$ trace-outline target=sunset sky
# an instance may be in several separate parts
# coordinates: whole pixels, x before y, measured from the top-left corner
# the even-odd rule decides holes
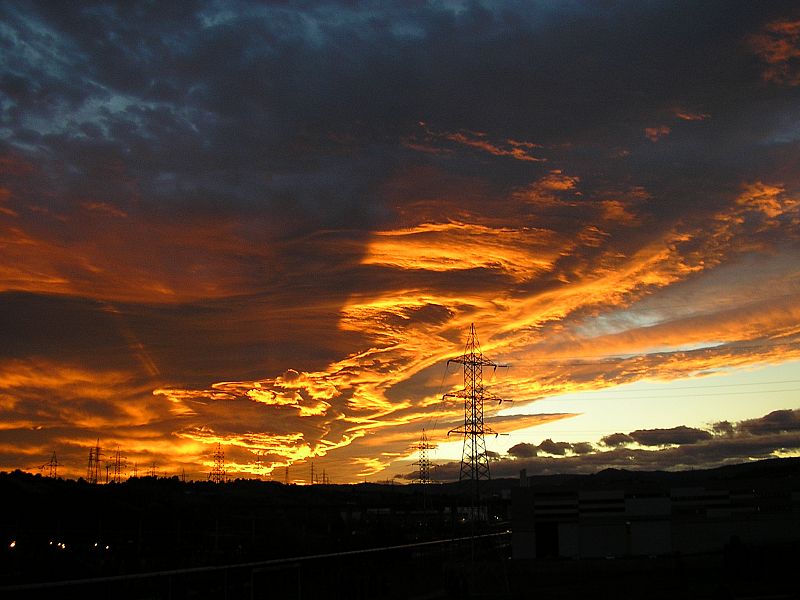
[[[503,435],[487,439],[494,476],[623,468],[695,468],[800,453],[800,10],[796,2],[539,2],[515,1],[471,2],[23,2],[0,2],[0,467],[37,472],[56,450],[62,476],[85,476],[88,448],[99,438],[107,459],[118,446],[128,466],[205,480],[218,441],[225,451],[229,476],[274,478],[308,482],[311,462],[335,483],[413,476],[414,446],[425,427],[440,480],[457,477],[462,441],[446,435],[463,417],[463,407],[441,395],[461,387],[461,372],[445,361],[462,353],[471,322],[487,357],[510,367],[485,372],[492,393],[513,402],[486,405],[486,423]]]

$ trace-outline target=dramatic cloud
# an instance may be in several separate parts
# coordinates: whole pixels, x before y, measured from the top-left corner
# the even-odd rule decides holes
[[[573,413],[533,414],[527,405],[558,394],[604,389],[642,380],[672,381],[800,360],[800,105],[797,10],[792,2],[688,4],[624,2],[617,5],[500,2],[350,3],[330,1],[267,4],[196,2],[157,7],[141,2],[105,2],[64,8],[51,2],[4,3],[0,13],[0,468],[35,467],[57,449],[70,476],[83,475],[88,444],[123,448],[129,461],[204,478],[217,443],[224,444],[233,474],[265,476],[289,466],[291,479],[307,481],[311,459],[323,460],[333,481],[355,481],[408,463],[423,426],[440,445],[463,419],[464,405],[441,397],[463,383],[448,359],[461,353],[469,325],[475,322],[486,356],[512,367],[483,373],[494,394],[516,404],[486,404],[487,425],[504,433],[566,419]],[[743,456],[733,445],[748,429],[724,411],[714,432],[690,427],[635,431],[584,442],[520,442],[511,455],[563,464],[604,455],[634,462],[650,460],[647,448],[666,453],[709,445]],[[778,415],[774,427],[791,427]]]

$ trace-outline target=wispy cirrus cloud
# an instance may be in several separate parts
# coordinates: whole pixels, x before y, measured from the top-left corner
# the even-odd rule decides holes
[[[435,130],[428,124],[424,122],[417,123],[422,131],[422,135],[409,137],[404,141],[404,145],[413,150],[435,154],[446,154],[451,153],[459,146],[473,149],[498,157],[505,157],[520,161],[535,162],[543,162],[547,160],[534,154],[542,146],[533,142],[510,139],[493,141],[488,133],[462,130],[452,132]]]

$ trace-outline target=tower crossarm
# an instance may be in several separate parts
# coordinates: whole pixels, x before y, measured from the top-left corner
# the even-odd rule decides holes
[[[496,437],[500,435],[499,433],[492,429],[488,427],[484,427],[479,430],[468,427],[460,426],[448,431],[447,435],[455,434],[464,435],[468,436],[473,434],[486,435],[493,435]]]
[[[483,401],[496,402],[499,404],[503,402],[513,402],[513,400],[506,400],[490,392],[481,389],[480,397]],[[470,399],[471,395],[469,391],[464,389],[454,391],[443,394],[442,399],[453,398]]]
[[[425,443],[421,443],[414,446],[414,449],[421,450],[425,450],[434,449],[438,447],[439,446],[435,444]]]
[[[506,400],[492,393],[488,392],[483,392],[483,401],[496,402],[500,404],[504,402],[513,402],[513,400]]]
[[[475,365],[479,365],[487,367],[491,367],[495,369],[500,368],[508,368],[511,366],[507,364],[499,364],[492,361],[479,354],[472,354],[472,355],[453,357],[455,358],[448,359],[447,363],[448,367],[451,363]]]

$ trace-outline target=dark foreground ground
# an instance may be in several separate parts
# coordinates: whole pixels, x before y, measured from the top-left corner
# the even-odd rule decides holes
[[[183,483],[176,479],[139,478],[122,484],[93,486],[82,482],[54,480],[17,472],[0,475],[0,493],[4,508],[0,516],[0,598],[92,598],[137,599],[242,598],[546,598],[551,599],[718,598],[799,598],[800,541],[775,545],[741,545],[702,555],[570,560],[566,559],[512,560],[510,530],[514,527],[510,491],[519,483],[515,480],[495,481],[485,489],[485,519],[475,524],[468,519],[468,498],[458,485],[398,486],[367,484],[348,486],[293,486],[244,480],[225,484]],[[693,485],[708,479],[738,477],[749,482],[766,476],[774,489],[797,480],[798,461],[772,461],[764,466],[686,475]],[[596,487],[625,474],[607,473],[584,478],[566,477],[535,479],[533,485]]]

